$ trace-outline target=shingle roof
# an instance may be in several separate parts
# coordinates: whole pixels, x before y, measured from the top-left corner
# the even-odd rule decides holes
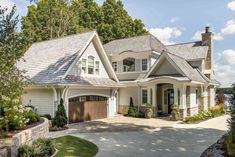
[[[129,38],[121,39],[112,41],[104,45],[105,50],[108,55],[112,55],[117,54],[128,51],[137,52],[148,51],[152,50],[157,52],[161,52],[164,50],[166,50],[166,48],[157,38],[150,34],[148,35],[140,36]]]
[[[181,44],[169,45],[165,47],[168,49],[169,53],[170,52],[181,57],[185,58],[187,60],[201,59],[206,58],[206,57],[208,50],[208,46],[202,46],[202,42],[198,41],[197,42],[183,43]]]
[[[200,82],[205,83],[206,81],[201,75],[198,71],[197,69],[192,68],[188,62],[183,58],[171,53],[165,52],[164,52],[180,69],[186,76],[187,77],[191,80],[193,81],[197,81]]]
[[[65,79],[62,81],[59,82],[62,84],[74,84],[83,86],[86,85],[96,86],[100,86],[105,87],[103,86],[110,87],[120,87],[120,84],[108,78],[91,77],[84,77],[69,75],[67,75]]]
[[[94,31],[89,32],[73,35],[62,38],[55,39],[41,42],[35,43],[28,49],[24,55],[22,60],[17,63],[18,68],[26,71],[26,75],[30,77],[31,81],[38,83],[49,83],[53,82],[63,76],[75,59],[79,54],[82,48],[84,48],[87,43],[94,33]]]

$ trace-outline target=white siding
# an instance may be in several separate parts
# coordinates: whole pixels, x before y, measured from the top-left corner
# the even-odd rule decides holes
[[[70,73],[71,74],[76,75],[80,76],[78,75],[85,76],[91,76],[99,77],[108,78],[108,75],[100,58],[96,49],[95,48],[93,43],[91,42],[90,44],[82,55],[79,60],[72,69]],[[81,73],[81,65],[79,65],[79,63],[82,59],[83,58],[87,60],[88,62],[88,57],[89,55],[93,56],[95,59],[95,61],[99,61],[99,71],[100,71],[98,76],[95,73],[94,75],[84,74]]]
[[[119,105],[129,106],[130,101],[130,97],[132,97],[134,105],[138,106],[137,105],[139,104],[138,99],[139,101],[138,94],[138,89],[139,91],[138,87],[127,87],[125,88],[121,88],[119,92],[119,97],[120,97],[119,101]]]
[[[27,93],[22,96],[22,101],[24,105],[29,105],[29,104],[31,100],[31,105],[36,107],[39,114],[50,114],[52,116],[54,115],[54,111],[53,106],[54,106],[53,93],[52,89],[27,89],[26,92]]]
[[[168,62],[170,61],[164,60],[162,64],[160,66],[155,73],[155,74],[160,75],[175,74],[179,74],[179,72]]]

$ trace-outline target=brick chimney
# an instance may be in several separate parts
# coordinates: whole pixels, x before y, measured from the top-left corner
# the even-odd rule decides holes
[[[210,27],[206,26],[205,28],[205,32],[201,34],[202,38],[202,45],[204,46],[208,46],[208,50],[207,55],[205,62],[205,72],[207,73],[205,73],[208,78],[212,79],[214,74],[213,71],[214,70],[213,67],[213,34],[214,33],[210,32]]]

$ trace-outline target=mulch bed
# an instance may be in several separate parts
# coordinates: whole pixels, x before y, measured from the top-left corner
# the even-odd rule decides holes
[[[61,131],[69,129],[69,128],[70,127],[66,126],[62,128],[56,128],[50,127],[49,130],[51,132]]]

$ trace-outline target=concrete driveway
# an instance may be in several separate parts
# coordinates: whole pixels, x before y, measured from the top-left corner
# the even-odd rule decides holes
[[[165,119],[129,119],[126,117],[117,117],[113,119],[108,119],[97,121],[79,124],[71,125],[69,130],[64,134],[69,134],[83,138],[93,142],[99,147],[99,151],[96,157],[162,157],[199,157],[202,152],[209,146],[215,142],[222,135],[226,132],[227,128],[227,121],[228,116],[224,116],[216,118],[198,124],[192,125],[179,124],[176,122],[172,122]],[[145,120],[152,121],[153,125],[151,125]]]

